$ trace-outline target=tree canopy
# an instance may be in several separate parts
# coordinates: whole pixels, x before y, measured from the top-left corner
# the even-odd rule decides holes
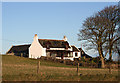
[[[96,47],[94,48],[98,50],[98,51],[102,67],[101,65],[102,69],[103,68],[105,67],[104,62],[105,56],[106,58],[107,53],[109,53],[109,58],[111,61],[112,57],[112,53],[114,50],[112,49],[116,46],[114,46],[115,43],[117,47],[117,43],[116,43],[120,38],[119,34],[117,32],[119,28],[119,25],[118,25],[120,21],[119,17],[120,15],[118,14],[120,14],[118,6],[114,5],[114,6],[105,7],[103,10],[99,11],[95,14],[94,15],[89,17],[83,22],[83,26],[82,27],[79,31],[78,38],[79,36],[79,41],[87,40],[87,41],[92,43],[92,47],[90,44],[91,48]]]

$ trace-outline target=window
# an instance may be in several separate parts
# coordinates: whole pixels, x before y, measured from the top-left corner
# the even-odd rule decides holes
[[[50,49],[50,42],[48,42],[50,41],[46,42],[47,46],[47,49]]]
[[[49,44],[47,44],[47,49],[50,49]]]
[[[66,43],[66,49],[68,49],[68,45]]]
[[[77,55],[79,54],[75,53],[75,57],[79,56]]]

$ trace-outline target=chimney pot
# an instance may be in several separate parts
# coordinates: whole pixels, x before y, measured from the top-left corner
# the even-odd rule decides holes
[[[67,41],[67,37],[65,35],[63,38],[64,41]]]
[[[37,36],[37,34],[34,35]]]
[[[34,39],[35,40],[39,41],[38,40],[38,38],[37,34],[35,34]]]

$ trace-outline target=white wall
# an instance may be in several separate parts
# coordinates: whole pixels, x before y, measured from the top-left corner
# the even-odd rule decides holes
[[[67,49],[65,48],[50,48],[50,50],[65,50]],[[68,48],[67,50],[73,51],[72,50],[72,48]]]
[[[66,59],[70,59],[68,60],[74,61],[74,58],[72,57],[66,57],[62,58],[65,60]],[[56,57],[56,59],[61,59],[61,57]]]
[[[77,58],[81,57],[81,53],[80,52],[73,52],[73,58]],[[75,56],[75,53],[77,53],[78,56]]]
[[[46,56],[46,48],[43,48],[42,56]]]
[[[29,48],[29,58],[35,58],[36,59],[41,57],[42,56],[46,56],[46,49],[41,46],[38,40],[38,36],[36,35],[35,34],[34,39],[30,47]]]
[[[78,52],[78,57],[81,57],[81,52]]]

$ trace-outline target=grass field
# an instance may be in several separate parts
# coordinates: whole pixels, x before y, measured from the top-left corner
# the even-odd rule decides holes
[[[30,59],[22,57],[14,56],[2,55],[2,80],[5,81],[117,81],[118,79],[118,71],[117,69],[113,69],[111,74],[110,75],[108,69],[89,68],[82,68],[84,67],[79,68],[79,71],[80,75],[78,76],[76,72],[77,69],[76,66],[69,66],[61,63],[57,63],[49,61],[43,60],[40,61],[40,71],[38,75],[37,72],[37,66],[38,60]]]

